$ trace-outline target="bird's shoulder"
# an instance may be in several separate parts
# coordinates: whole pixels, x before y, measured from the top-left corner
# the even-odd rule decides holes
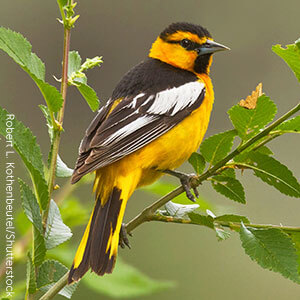
[[[198,77],[193,73],[189,71],[178,68],[157,59],[149,58],[148,58],[127,72],[116,86],[112,94],[111,100],[113,100],[125,97],[133,97],[141,93],[153,95],[158,93],[158,92],[183,85],[189,82],[197,81]]]

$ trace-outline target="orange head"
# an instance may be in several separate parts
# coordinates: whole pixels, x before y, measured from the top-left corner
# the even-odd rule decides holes
[[[212,54],[215,52],[225,50],[229,50],[229,48],[221,44],[214,42],[209,32],[204,28],[198,25],[194,25],[189,23],[173,23],[163,31],[152,45],[149,55],[149,57],[160,60],[173,66],[199,74],[209,74],[210,66],[212,62]]]

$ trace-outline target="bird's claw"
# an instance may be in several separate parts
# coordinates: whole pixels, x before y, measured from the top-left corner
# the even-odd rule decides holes
[[[200,196],[196,187],[192,187],[192,182],[194,178],[195,180],[196,175],[194,174],[186,174],[178,171],[172,170],[165,170],[164,172],[168,174],[176,177],[179,178],[179,179],[184,190],[186,194],[187,198],[193,202],[196,202],[195,195],[197,199]],[[195,196],[192,194],[191,189],[193,189]]]
[[[119,239],[119,243],[120,247],[124,249],[126,245],[130,250],[131,248],[129,241],[128,236],[128,235],[131,236],[133,235],[131,233],[127,233],[125,224],[123,223],[122,222],[120,233]]]

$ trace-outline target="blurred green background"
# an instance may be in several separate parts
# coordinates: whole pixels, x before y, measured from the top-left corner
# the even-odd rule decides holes
[[[280,116],[299,101],[300,85],[284,62],[271,51],[271,45],[279,43],[285,45],[293,42],[300,37],[300,24],[299,20],[300,2],[296,0],[287,1],[228,1],[172,0],[157,1],[123,0],[107,1],[86,0],[79,2],[75,12],[81,15],[71,36],[71,49],[78,50],[82,58],[103,55],[104,62],[100,69],[90,70],[88,76],[90,85],[95,88],[102,104],[108,99],[114,87],[127,70],[145,58],[153,40],[168,24],[178,21],[186,21],[202,25],[208,28],[215,40],[230,47],[232,51],[215,55],[212,71],[216,99],[207,136],[230,129],[231,125],[226,112],[230,107],[249,94],[259,82],[263,82],[263,91],[276,102]],[[229,240],[218,242],[213,232],[202,227],[157,223],[148,223],[138,228],[131,239],[132,250],[120,250],[120,257],[154,279],[169,279],[177,283],[176,287],[154,295],[138,298],[143,299],[291,299],[300,299],[300,287],[278,274],[262,269],[245,255],[237,235],[233,234]],[[13,1],[1,1],[0,24],[22,33],[33,44],[33,51],[46,63],[46,80],[54,84],[53,75],[60,78],[62,50],[62,26],[55,20],[60,15],[55,1],[17,0]],[[247,205],[235,204],[215,193],[207,182],[200,187],[201,195],[219,207],[221,213],[231,212],[248,216],[252,222],[292,225],[300,225],[300,200],[286,197],[246,172],[241,178],[246,190]],[[0,77],[1,105],[32,129],[45,154],[49,146],[47,132],[42,114],[37,106],[42,100],[38,90],[29,77],[4,53],[0,52]],[[60,153],[69,166],[73,166],[77,156],[78,146],[86,128],[94,115],[75,89],[69,89]],[[291,169],[296,177],[300,179],[299,162],[299,138],[295,135],[286,135],[274,141],[270,145],[277,158]],[[125,217],[127,221],[156,198],[137,190],[129,203]],[[72,298],[110,299],[87,290],[82,284]],[[93,200],[90,186],[78,191],[83,204],[90,207]],[[24,167],[16,157],[18,164],[15,175],[24,177]],[[73,240],[77,242],[82,234],[83,228],[76,230]],[[182,170],[193,171],[186,164]],[[14,209],[21,203],[18,198]],[[1,208],[1,221],[5,217]],[[5,239],[2,233],[0,240]],[[19,272],[21,279],[24,273]],[[4,254],[3,247],[0,253]]]

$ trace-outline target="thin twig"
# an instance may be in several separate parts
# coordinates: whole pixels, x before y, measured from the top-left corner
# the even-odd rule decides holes
[[[56,282],[55,285],[50,288],[40,299],[41,300],[52,299],[61,289],[67,285],[67,283],[69,272],[68,272]]]

